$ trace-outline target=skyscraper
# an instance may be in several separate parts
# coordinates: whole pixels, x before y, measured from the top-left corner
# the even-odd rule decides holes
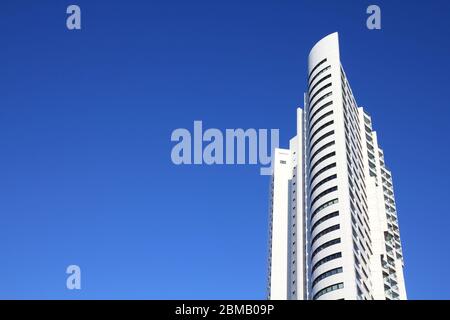
[[[301,300],[338,299],[354,300],[375,299],[407,299],[403,274],[403,260],[393,188],[392,175],[385,165],[383,150],[378,146],[377,133],[373,131],[371,118],[356,102],[340,61],[338,33],[332,33],[321,40],[312,48],[308,60],[308,89],[305,95],[305,109],[297,109],[297,135],[289,141],[289,149],[275,149],[270,200],[268,298],[273,299],[297,299]]]

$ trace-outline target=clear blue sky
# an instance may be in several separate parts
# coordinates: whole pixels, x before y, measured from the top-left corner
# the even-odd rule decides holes
[[[382,31],[370,31],[365,27],[367,1],[53,1],[8,1],[0,3],[0,298],[185,298],[264,299],[266,294],[268,197],[269,177],[259,175],[259,166],[174,166],[170,160],[172,130],[182,127],[192,128],[194,120],[202,120],[206,128],[279,128],[282,147],[295,132],[295,108],[301,104],[305,85],[307,54],[316,41],[334,31],[340,32],[342,60],[358,102],[370,112],[394,180],[406,267],[407,291],[411,299],[450,298],[449,200],[449,147],[450,3],[446,1],[376,1],[382,10]],[[82,31],[72,32],[65,29],[66,7],[75,2],[82,10]],[[67,291],[65,268],[72,263],[82,268],[82,291]]]

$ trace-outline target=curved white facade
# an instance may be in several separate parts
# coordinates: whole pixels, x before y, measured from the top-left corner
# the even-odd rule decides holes
[[[385,168],[383,154],[377,143],[376,134],[372,130],[370,118],[363,109],[357,106],[340,61],[338,33],[334,33],[320,40],[310,52],[308,60],[308,89],[305,95],[305,109],[297,111],[297,136],[292,139],[288,150],[277,149],[275,154],[272,180],[269,277],[269,299],[406,299],[403,276],[403,261],[390,172]]]

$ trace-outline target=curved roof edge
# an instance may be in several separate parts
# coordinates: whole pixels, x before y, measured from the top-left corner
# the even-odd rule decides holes
[[[339,36],[337,31],[326,36],[317,42],[310,51],[308,58],[308,63],[312,62],[312,60],[316,60],[314,58],[318,56],[322,56],[325,53],[329,54],[333,52],[338,54],[339,56]]]

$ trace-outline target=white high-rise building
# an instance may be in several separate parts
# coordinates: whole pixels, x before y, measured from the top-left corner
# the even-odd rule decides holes
[[[308,89],[305,95],[305,109],[297,109],[297,135],[290,140],[289,149],[276,149],[273,162],[273,173],[271,181],[268,299],[297,299],[301,300],[340,299],[352,300],[363,299],[407,299],[403,274],[403,260],[391,173],[385,166],[383,150],[379,147],[376,133],[372,128],[371,118],[362,107],[357,105],[340,61],[338,34],[334,33],[319,41],[310,52],[308,62]]]

